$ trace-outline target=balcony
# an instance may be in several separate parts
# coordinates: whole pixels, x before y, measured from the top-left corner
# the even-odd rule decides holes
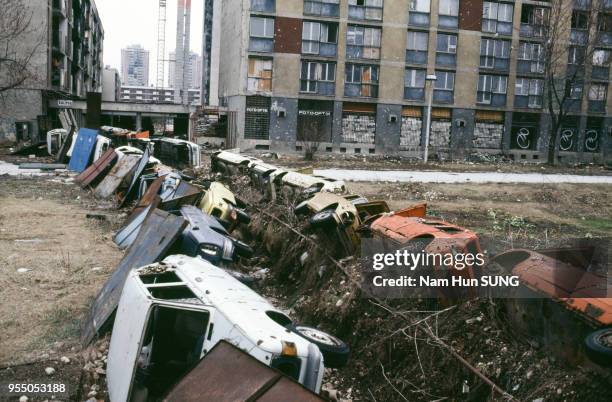
[[[588,110],[589,112],[600,113],[605,113],[606,109],[605,104],[606,104],[605,100],[589,100],[588,103]]]
[[[428,13],[418,12],[414,11],[410,11],[408,25],[413,26],[424,27],[428,27],[430,24],[430,14]]]
[[[274,46],[274,39],[272,38],[250,37],[249,42],[249,51],[266,53],[273,52]]]
[[[593,66],[592,69],[591,78],[597,80],[603,80],[607,81],[609,78],[609,67],[605,66]]]
[[[349,19],[359,20],[378,21],[382,21],[383,17],[382,18],[383,8],[381,7],[370,6],[364,5],[357,5],[349,4],[349,11],[348,13]]]
[[[405,60],[407,64],[411,64],[426,65],[427,63],[428,51],[416,50],[406,50],[406,60]]]
[[[335,96],[335,88],[336,84],[335,81],[324,81],[304,80],[300,80],[300,92],[313,95],[328,96]]]
[[[404,87],[404,99],[408,100],[417,101],[423,101],[424,99],[424,88],[410,87]]]
[[[452,90],[448,90],[434,89],[433,96],[433,101],[437,103],[453,103],[454,101],[454,93]]]
[[[530,38],[542,38],[544,35],[545,29],[544,25],[537,24],[533,24],[521,23],[520,28],[520,36]]]
[[[451,29],[457,29],[458,27],[458,16],[440,15],[439,14],[438,27],[442,28]]]
[[[517,60],[517,72],[525,74],[544,74],[544,64],[543,62],[528,60]]]
[[[585,30],[572,28],[570,34],[570,43],[575,44],[581,45],[585,45],[587,41],[588,37],[588,32]]]
[[[304,6],[303,11],[304,15],[312,15],[326,17],[339,18],[339,0],[333,1],[335,0],[304,0]]]

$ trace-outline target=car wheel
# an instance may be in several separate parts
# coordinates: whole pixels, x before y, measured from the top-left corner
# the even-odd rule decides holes
[[[298,216],[305,215],[309,212],[310,209],[309,208],[307,204],[307,201],[304,201],[300,203],[294,208],[294,214]]]
[[[237,239],[232,239],[234,244],[235,250],[235,252],[238,256],[246,258],[251,258],[254,253],[254,251],[251,246]]]
[[[592,361],[600,365],[607,367],[612,367],[612,328],[604,328],[590,333],[585,339],[585,343],[587,354]]]
[[[244,210],[236,208],[235,211],[236,211],[237,221],[240,223],[245,224],[249,224],[251,220],[251,219],[248,213],[247,214]]]
[[[323,228],[328,227],[336,223],[335,216],[335,211],[330,209],[328,210],[324,210],[317,213],[311,217],[310,221],[310,225],[314,227],[319,227]]]
[[[318,346],[323,356],[325,367],[336,368],[340,368],[345,366],[349,358],[350,350],[347,344],[338,338],[332,335],[318,329],[306,326],[298,325],[293,325],[288,327],[289,329],[310,342]]]

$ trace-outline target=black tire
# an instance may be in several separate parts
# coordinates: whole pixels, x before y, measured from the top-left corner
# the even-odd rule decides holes
[[[345,366],[349,358],[350,352],[349,346],[344,342],[338,338],[323,331],[310,327],[299,325],[291,325],[287,328],[312,343],[317,345],[323,356],[325,367],[334,368],[340,368]]]
[[[589,358],[594,362],[605,367],[612,367],[612,327],[598,330],[591,333],[585,338],[586,351]]]
[[[238,208],[235,208],[237,219],[238,222],[243,224],[247,224],[248,225],[250,223],[251,219],[250,215],[243,210]]]
[[[300,203],[294,208],[294,214],[297,216],[307,215],[310,210],[307,204],[307,201],[304,201]]]
[[[237,239],[232,239],[235,249],[235,254],[241,257],[247,258],[251,258],[253,256],[254,252],[254,251],[251,246]]]
[[[324,210],[317,213],[310,218],[310,226],[318,228],[328,228],[333,226],[336,224],[335,215],[335,211],[330,209]]]

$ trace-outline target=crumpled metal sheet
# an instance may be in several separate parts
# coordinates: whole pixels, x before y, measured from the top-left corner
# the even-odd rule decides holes
[[[121,183],[134,169],[138,163],[141,157],[137,155],[125,155],[117,161],[115,165],[107,175],[95,189],[94,195],[99,198],[108,198],[112,196],[119,187]]]
[[[97,296],[92,306],[89,317],[82,329],[81,339],[84,345],[89,344],[96,334],[100,334],[109,329],[112,323],[110,319],[117,307],[124,283],[129,273],[132,269],[141,267],[161,260],[171,246],[178,238],[188,223],[181,217],[173,215],[155,208],[146,218],[135,240],[129,248],[116,269]]]
[[[130,198],[131,193],[134,191],[137,186],[136,185],[139,181],[139,179],[146,167],[149,162],[150,157],[150,153],[149,148],[146,148],[136,168],[135,168],[133,176],[130,184],[124,196],[119,203],[119,207],[122,207],[126,201]]]
[[[73,180],[83,188],[96,183],[103,178],[105,172],[109,171],[117,158],[117,154],[113,148],[109,148],[102,156],[80,174]]]

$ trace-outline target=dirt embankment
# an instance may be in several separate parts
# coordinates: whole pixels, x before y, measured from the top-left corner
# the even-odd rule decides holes
[[[330,240],[318,239],[319,248],[290,228],[307,233],[305,225],[293,216],[289,203],[280,201],[280,205],[261,201],[261,196],[246,185],[247,179],[232,178],[233,189],[252,206],[253,219],[244,235],[247,240],[258,245],[258,255],[253,261],[259,267],[270,267],[270,277],[259,286],[262,293],[285,308],[302,323],[319,327],[337,335],[351,345],[352,356],[347,367],[339,370],[326,370],[325,386],[340,389],[342,397],[357,400],[387,401],[422,400],[487,400],[584,401],[603,401],[609,398],[610,379],[586,366],[566,364],[524,333],[517,331],[506,315],[504,303],[499,300],[480,299],[463,301],[455,305],[442,304],[435,300],[406,299],[381,301],[367,297],[358,287],[360,272],[359,261],[346,260],[337,265],[328,257]],[[494,204],[495,216],[485,215],[476,222],[485,232],[484,246],[492,249],[509,246],[508,232],[514,230],[514,242],[533,243],[543,228],[533,223],[534,216],[520,220],[503,205]],[[435,211],[466,225],[475,215],[457,208],[444,209],[436,200]],[[439,197],[471,198],[461,189],[438,189]],[[358,192],[386,197],[388,188],[364,185]],[[552,196],[574,198],[581,194],[566,195],[566,191],[551,188],[540,191],[542,197]],[[489,197],[494,190],[476,187],[474,197]],[[560,243],[564,237],[561,230],[551,232],[550,243]],[[524,189],[511,189],[508,197],[525,196]],[[567,224],[576,236],[586,229]],[[485,377],[499,388],[495,390],[475,372]],[[591,195],[606,200],[596,190]],[[545,226],[551,222],[544,218],[540,223]]]

